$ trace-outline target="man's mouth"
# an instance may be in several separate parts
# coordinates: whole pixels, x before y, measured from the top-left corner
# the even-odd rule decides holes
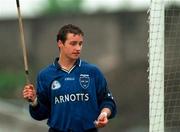
[[[77,52],[72,54],[76,55],[79,55],[81,53],[79,52]]]

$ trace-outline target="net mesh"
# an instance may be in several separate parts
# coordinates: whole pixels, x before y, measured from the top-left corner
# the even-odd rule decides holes
[[[165,89],[165,116],[164,114],[165,122],[165,130],[168,132],[179,132],[180,130],[180,7],[178,3],[179,2],[180,4],[180,0],[166,0],[165,15],[165,81],[164,85]]]

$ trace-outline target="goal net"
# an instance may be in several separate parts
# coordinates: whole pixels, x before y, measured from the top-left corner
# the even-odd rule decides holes
[[[149,125],[150,123],[149,132],[180,132],[180,0],[151,0],[150,4],[149,15],[149,96]]]

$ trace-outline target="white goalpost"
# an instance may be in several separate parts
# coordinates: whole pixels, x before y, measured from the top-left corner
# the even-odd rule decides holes
[[[150,32],[149,37],[149,98],[149,122],[150,126],[149,129],[150,132],[164,132],[164,5],[163,0],[153,0],[151,1],[150,10],[150,18],[149,25],[150,23],[149,32]]]
[[[180,0],[150,0],[149,17],[149,132],[176,132],[180,131]]]

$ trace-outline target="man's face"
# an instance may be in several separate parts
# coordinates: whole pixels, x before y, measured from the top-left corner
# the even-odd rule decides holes
[[[82,48],[83,40],[83,36],[81,35],[76,35],[72,33],[68,33],[67,36],[67,38],[65,42],[63,44],[60,40],[58,43],[58,47],[60,48],[60,53],[62,58],[63,57],[74,60],[78,59],[80,57],[80,53]]]

